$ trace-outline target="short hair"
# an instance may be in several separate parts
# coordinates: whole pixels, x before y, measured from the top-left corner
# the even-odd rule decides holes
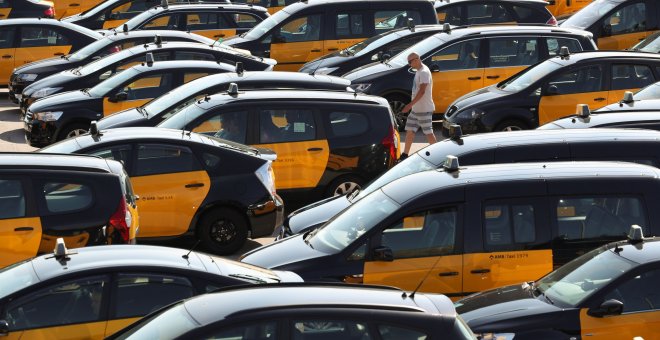
[[[412,52],[407,56],[409,57],[414,56],[418,58],[420,57],[418,53],[414,52]]]

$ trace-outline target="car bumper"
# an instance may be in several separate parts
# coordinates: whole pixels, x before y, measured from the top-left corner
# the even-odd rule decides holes
[[[252,229],[251,237],[256,238],[271,235],[276,226],[283,224],[284,214],[284,204],[282,199],[278,195],[274,195],[262,202],[248,206],[248,215]]]
[[[31,117],[27,116],[24,119],[24,124],[25,138],[27,143],[31,146],[38,147],[50,144],[55,141],[55,137],[56,125],[52,122],[45,122],[41,121],[31,120]]]

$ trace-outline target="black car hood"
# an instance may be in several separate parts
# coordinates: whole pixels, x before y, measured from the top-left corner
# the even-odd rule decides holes
[[[329,255],[314,249],[304,241],[305,234],[301,234],[293,236],[253,250],[242,256],[241,261],[247,263],[267,268],[273,269],[293,263],[321,257]]]
[[[137,108],[131,108],[126,110],[114,113],[102,119],[97,122],[97,126],[100,130],[113,128],[126,127],[148,126],[148,120],[143,114],[139,112]]]
[[[501,98],[510,94],[511,93],[500,90],[494,85],[493,85],[469,93],[460,97],[454,101],[453,105],[457,107],[460,110],[471,107],[476,104],[482,104],[488,101],[495,100]]]
[[[400,70],[400,68],[392,66],[386,63],[375,62],[355,69],[347,74],[343,75],[343,77],[350,80],[355,84],[359,83],[361,79],[366,78],[374,78],[381,75],[385,73],[391,73]]]
[[[67,89],[65,85],[75,79],[80,78],[74,74],[70,71],[62,71],[37,81],[26,87],[23,91],[23,96],[31,96],[35,92],[40,89],[48,87],[64,87],[63,91]]]
[[[310,73],[313,71],[322,67],[333,67],[351,60],[355,57],[353,56],[343,56],[339,51],[334,52],[315,59],[304,64],[300,71],[304,73]]]
[[[62,65],[66,65],[70,63],[70,61],[63,57],[53,57],[32,62],[18,67],[14,69],[14,73],[18,74],[27,73],[36,73],[41,75],[42,69],[48,70],[54,66],[57,67],[61,71],[67,68],[62,68]]]
[[[75,108],[80,108],[91,107],[90,102],[101,100],[95,97],[90,97],[90,95],[79,90],[66,92],[59,93],[40,99],[34,102],[28,109],[32,112],[41,112]]]
[[[594,111],[594,113],[601,113],[617,111],[656,111],[660,109],[660,99],[649,99],[647,100],[638,100],[631,103],[614,103]]]
[[[287,218],[285,223],[290,229],[293,234],[297,234],[305,231],[311,227],[317,226],[326,222],[351,204],[346,195],[341,196],[337,196],[324,199],[301,208],[291,213]]]

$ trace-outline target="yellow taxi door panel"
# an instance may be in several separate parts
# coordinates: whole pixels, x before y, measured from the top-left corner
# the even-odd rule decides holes
[[[330,53],[338,51],[351,46],[360,42],[364,40],[363,38],[355,38],[351,39],[328,40],[324,41],[324,55]]]
[[[484,87],[484,68],[470,69],[447,71],[432,72],[433,78],[433,98],[435,106],[435,112],[445,112],[451,103],[459,97],[470,92]]]
[[[80,13],[89,9],[101,2],[98,0],[57,0],[55,4],[56,18],[58,19],[74,15]]]
[[[233,29],[226,29],[204,30],[194,30],[192,31],[193,33],[207,37],[211,39],[217,40],[222,38],[222,39],[231,37],[235,35],[236,35],[236,29],[231,28]]]
[[[210,179],[205,171],[187,172],[131,177],[131,182],[136,193],[140,198],[137,203],[140,216],[140,226],[139,237],[171,236],[183,234],[187,231],[193,217],[209,192],[210,186]]]
[[[105,337],[108,337],[127,326],[140,319],[142,319],[138,317],[139,318],[116,319],[118,320],[108,320],[106,324],[105,335]]]
[[[587,5],[594,0],[555,0],[555,4],[547,6],[548,10],[556,17],[562,15],[576,12]]]
[[[22,218],[12,218],[0,220],[0,239],[3,240],[0,253],[0,268],[4,267],[10,264],[15,263],[28,258],[36,256],[41,242],[42,234],[41,222],[39,217],[26,217]]]
[[[103,339],[105,334],[106,325],[106,321],[86,323],[62,326],[27,330],[23,331],[22,339],[41,340],[59,339],[74,340],[97,339]]]
[[[9,13],[11,12],[11,8],[0,8],[0,20],[4,19],[8,19],[9,17]]]
[[[312,141],[291,142],[267,144],[260,144],[255,146],[270,149],[276,152],[277,158],[273,163],[273,170],[275,174],[276,190],[285,189],[312,188],[317,186],[326,167],[329,157],[329,146],[327,140],[310,140]]]
[[[537,279],[552,271],[552,252],[549,248],[544,250],[514,251],[483,253],[467,254],[463,256],[464,263],[463,272],[463,287],[465,292],[470,293],[477,292],[506,285],[517,284],[528,281]]]
[[[103,112],[104,116],[127,109],[137,107],[149,102],[152,98],[139,99],[133,100],[128,100],[115,102],[111,102],[108,97],[103,97]]]
[[[592,317],[587,314],[588,309],[581,309],[580,314],[580,318],[581,334],[583,339],[604,340],[637,339],[636,337],[640,337],[645,340],[656,340],[660,339],[660,311],[641,312],[602,317]]]
[[[109,19],[105,21],[104,20],[103,29],[109,29],[121,26],[122,25],[129,20],[127,19],[123,19],[113,20]]]
[[[15,57],[15,67],[25,64],[43,59],[50,58],[57,56],[68,54],[71,49],[71,45],[64,45],[62,46],[51,46],[29,47],[16,48]]]
[[[7,85],[11,74],[15,66],[14,64],[15,60],[15,48],[4,48],[0,50],[0,84]]]
[[[622,100],[625,92],[628,91],[633,92],[633,93],[639,90],[639,88],[633,88],[631,89],[612,90],[608,91],[608,105],[610,104],[617,103]]]
[[[590,109],[595,110],[608,104],[608,91],[600,91],[596,92],[581,93],[562,95],[542,96],[539,105],[539,125],[542,125],[548,122],[553,121],[561,117],[567,116],[575,113],[577,104],[588,104]]]
[[[323,51],[324,41],[306,41],[304,42],[275,43],[271,43],[270,57],[278,61],[278,62],[274,69],[277,71],[297,71],[301,68],[303,64],[319,57],[323,55]]]
[[[483,85],[485,87],[495,84],[505,79],[506,79],[524,69],[528,66],[516,66],[514,67],[509,67],[489,68],[485,69],[485,75]]]
[[[649,30],[648,31],[640,32],[616,35],[608,37],[602,37],[598,38],[597,44],[599,50],[623,50],[633,46],[650,34]]]
[[[267,8],[268,13],[271,15],[275,14],[275,13],[284,8],[284,6],[277,6],[275,7],[271,7]]]

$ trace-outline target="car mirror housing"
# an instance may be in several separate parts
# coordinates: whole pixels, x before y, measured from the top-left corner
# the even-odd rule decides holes
[[[7,336],[9,333],[9,327],[8,322],[4,320],[0,320],[0,336]]]
[[[623,311],[623,307],[624,307],[623,303],[615,299],[609,299],[611,300],[604,301],[599,307],[595,308],[590,308],[587,312],[588,315],[595,317],[602,317],[607,316],[620,315]]]
[[[559,93],[558,89],[556,85],[549,85],[547,89],[547,94],[551,95],[555,95],[559,94]]]
[[[392,252],[391,248],[382,246],[378,247],[373,250],[373,256],[374,260],[379,261],[381,261],[390,262],[394,260],[393,252]]]
[[[128,94],[125,92],[121,91],[110,97],[109,100],[112,102],[117,102],[124,101],[128,98]]]

